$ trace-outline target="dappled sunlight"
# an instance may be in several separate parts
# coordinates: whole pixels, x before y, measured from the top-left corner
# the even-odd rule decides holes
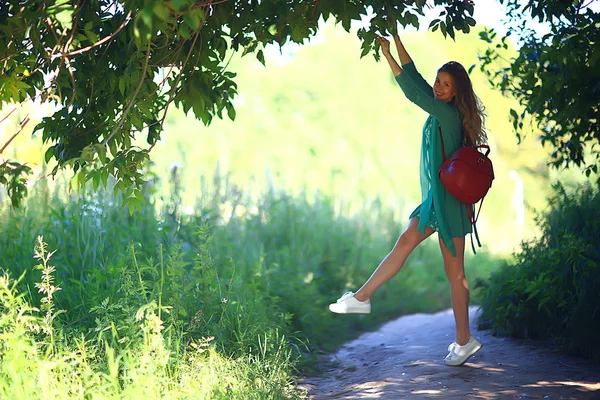
[[[442,391],[438,390],[418,390],[411,393],[414,395],[437,395],[442,393]]]
[[[523,385],[526,387],[534,387],[538,388],[567,386],[576,387],[580,390],[590,392],[596,391],[600,391],[600,382],[594,382],[572,381],[539,381],[535,384]]]
[[[380,382],[372,381],[368,382],[356,386],[355,390],[359,391],[359,395],[355,398],[375,399],[380,398],[387,393],[387,388],[390,384],[386,382]]]
[[[472,395],[468,397],[473,398],[487,400],[492,400],[508,398],[527,398],[529,397],[519,397],[518,391],[514,390],[487,390],[476,387],[471,391]],[[499,383],[498,385],[499,389],[501,386]]]
[[[600,393],[600,383],[593,380],[593,376],[600,376],[600,372],[592,366],[586,367],[575,359],[571,361],[563,355],[555,359],[555,355],[545,354],[544,363],[540,363],[541,349],[536,346],[523,346],[522,342],[494,336],[488,331],[479,331],[475,333],[484,345],[482,351],[477,353],[460,367],[449,367],[444,364],[445,344],[453,335],[454,319],[450,309],[433,314],[417,314],[407,315],[387,323],[375,332],[370,332],[349,343],[336,353],[336,367],[328,371],[326,377],[309,381],[316,389],[314,399],[366,399],[370,398],[393,399],[479,399],[488,400],[522,398],[570,398],[593,399],[595,394]],[[556,368],[556,364],[579,366],[577,372],[570,369]],[[473,319],[479,314],[476,310],[471,310],[470,315]]]
[[[486,371],[489,372],[497,373],[501,373],[505,372],[505,369],[501,368],[492,367],[480,366],[475,366],[475,368],[481,368]]]
[[[556,389],[566,386],[578,386],[580,391],[589,393],[600,390],[600,383],[560,381],[540,381],[534,384],[515,385],[511,387],[507,383],[506,377],[496,382],[474,378],[472,387],[469,379],[460,379],[460,383],[445,376],[430,377],[426,375],[410,378],[400,379],[384,375],[380,380],[370,380],[361,383],[357,382],[339,386],[335,390],[320,398],[371,399],[420,398],[431,398],[440,399],[465,397],[464,398],[491,400],[505,398],[553,398],[550,393],[559,394]],[[495,370],[492,368],[483,368],[483,370]]]

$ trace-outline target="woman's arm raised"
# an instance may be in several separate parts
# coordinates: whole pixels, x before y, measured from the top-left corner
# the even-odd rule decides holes
[[[394,77],[404,72],[396,61],[391,54],[390,49],[390,44],[388,40],[384,38],[378,36],[377,41],[381,47],[383,56],[385,57],[392,70]]]
[[[412,59],[406,50],[398,34],[395,34],[393,37],[399,57],[402,70],[407,74],[422,91],[433,94],[433,90],[432,88],[416,69],[416,68]]]
[[[401,65],[404,65],[412,62],[412,60],[410,56],[406,50],[399,36],[397,34],[393,36],[393,37],[396,47]]]

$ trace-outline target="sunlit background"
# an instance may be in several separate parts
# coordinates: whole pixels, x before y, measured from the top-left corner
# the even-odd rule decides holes
[[[235,121],[217,119],[208,127],[174,107],[170,112],[161,140],[151,153],[152,165],[148,167],[159,179],[165,193],[174,167],[183,180],[182,199],[191,211],[201,188],[201,177],[210,179],[216,174],[226,177],[243,191],[259,195],[269,184],[295,194],[302,190],[310,195],[321,192],[334,198],[341,211],[353,213],[378,200],[397,215],[406,217],[420,202],[418,175],[421,131],[426,114],[406,99],[393,79],[386,62],[376,62],[372,56],[360,57],[360,43],[355,34],[346,32],[331,21],[323,22],[319,33],[304,46],[289,44],[280,49],[274,46],[267,49],[265,67],[249,55],[243,58],[233,53],[227,69],[237,74],[238,94],[234,102],[238,114]],[[477,93],[485,105],[488,116],[486,124],[496,176],[491,190],[485,200],[477,226],[486,250],[499,255],[510,254],[522,240],[536,234],[534,219],[536,212],[544,208],[551,184],[558,176],[545,165],[549,149],[542,149],[534,130],[519,145],[508,120],[509,108],[519,106],[492,89],[477,67],[478,57],[488,44],[478,39],[478,34],[457,34],[456,40],[446,39],[439,33],[426,32],[427,22],[438,14],[432,9],[422,23],[423,29],[404,32],[403,37],[406,46],[422,75],[432,83],[438,67],[448,60],[457,60],[467,68],[474,66],[471,76]],[[25,104],[0,124],[0,142],[4,142],[17,131],[20,122],[28,113],[32,120],[10,146],[5,155],[27,161],[37,169],[38,179],[53,166],[43,167],[44,147],[39,136],[30,133],[38,120],[49,112],[48,106]],[[492,16],[501,14],[500,4],[485,1],[486,7],[476,7],[478,23],[503,27]],[[564,182],[581,180],[580,172],[561,173]],[[13,108],[3,107],[2,118]],[[145,139],[141,138],[138,145],[144,146]]]

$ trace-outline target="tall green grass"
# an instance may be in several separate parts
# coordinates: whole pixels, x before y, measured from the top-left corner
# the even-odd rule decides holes
[[[3,357],[4,393],[36,397],[49,390],[78,397],[101,395],[108,398],[144,396],[210,398],[301,398],[293,383],[294,377],[314,370],[317,351],[330,351],[348,339],[391,318],[408,312],[435,311],[451,305],[437,242],[429,240],[412,255],[404,271],[374,295],[374,313],[368,316],[339,316],[328,313],[327,305],[347,289],[355,289],[369,276],[402,230],[405,219],[376,201],[362,205],[362,212],[350,214],[350,206],[318,193],[301,193],[293,197],[270,186],[258,196],[246,192],[219,174],[204,180],[195,205],[188,208],[181,200],[181,186],[176,169],[170,178],[170,195],[159,197],[154,183],[145,188],[148,201],[137,214],[129,215],[120,198],[110,191],[61,194],[61,189],[38,185],[23,209],[0,208],[0,267],[5,271],[2,304],[5,332],[15,342],[12,355]],[[468,260],[469,279],[485,279],[499,262],[480,254]],[[41,264],[34,259],[34,250],[43,255]],[[25,369],[15,365],[33,360]],[[77,380],[64,378],[76,372]],[[49,373],[34,383],[32,378]]]
[[[42,295],[40,308],[33,307],[17,289],[18,283],[6,273],[0,277],[0,335],[0,398],[13,399],[81,398],[168,399],[182,398],[207,399],[219,398],[278,399],[301,397],[301,393],[294,388],[290,373],[294,357],[285,337],[273,325],[260,327],[257,338],[258,348],[235,356],[225,356],[210,345],[213,337],[196,338],[186,334],[180,325],[170,316],[171,307],[163,304],[160,290],[153,294],[151,288],[142,281],[128,287],[122,283],[116,285],[124,291],[122,299],[111,302],[108,298],[95,308],[95,328],[84,332],[57,318],[60,314],[54,303],[54,295],[62,289],[54,285],[54,267],[49,264],[50,254],[40,236],[36,246],[36,256],[41,262],[38,267],[42,273],[41,283],[36,286]],[[237,307],[223,306],[221,313],[236,321]]]

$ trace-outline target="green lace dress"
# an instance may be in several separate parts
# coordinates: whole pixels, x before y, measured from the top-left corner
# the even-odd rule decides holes
[[[413,62],[402,65],[403,72],[394,77],[407,98],[429,114],[423,128],[420,163],[420,180],[422,199],[422,203],[411,213],[410,218],[419,217],[418,229],[421,234],[425,234],[425,230],[427,226],[437,231],[447,248],[456,256],[456,251],[452,238],[463,237],[472,231],[465,205],[461,203],[444,188],[439,179],[438,171],[443,161],[441,143],[438,126],[441,126],[446,156],[450,155],[460,147],[462,137],[460,115],[454,104],[434,99],[433,89],[416,70]]]

